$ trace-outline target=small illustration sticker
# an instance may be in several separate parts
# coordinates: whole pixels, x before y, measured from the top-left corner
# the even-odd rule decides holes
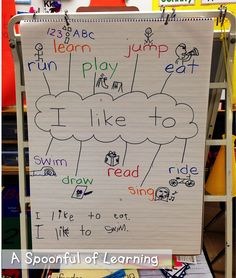
[[[103,73],[102,73],[98,79],[96,83],[96,87],[101,87],[105,89],[107,89],[110,87],[106,84],[107,78]]]
[[[51,166],[46,166],[42,167],[40,170],[36,170],[30,171],[30,176],[56,176],[56,172],[54,170]]]
[[[114,81],[112,85],[112,89],[111,87],[112,90],[117,90],[119,92],[123,93],[123,83],[118,81]]]
[[[178,57],[175,62],[177,64],[182,63],[182,65],[186,62],[190,60],[191,60],[192,56],[199,56],[199,52],[197,48],[195,47],[191,50],[187,52],[187,47],[185,43],[181,43],[176,47],[175,52],[177,57]]]
[[[155,201],[159,200],[162,201],[168,202],[169,197],[170,193],[170,190],[166,187],[159,187],[156,189],[155,196]]]
[[[119,164],[119,155],[117,155],[115,151],[110,151],[106,154],[105,159],[105,161],[104,162],[110,166],[113,167]]]
[[[72,195],[71,198],[82,199],[83,199],[83,197],[92,193],[94,191],[90,191],[86,192],[87,188],[87,186],[83,186],[80,185],[76,186]]]
[[[169,180],[169,184],[174,187],[178,186],[180,184],[184,184],[188,187],[193,187],[195,185],[195,181],[191,179],[191,175],[187,175],[186,178],[177,177],[174,179]]]
[[[175,191],[171,193],[169,189],[170,188],[164,187],[158,187],[155,192],[155,201],[163,201],[165,202],[172,201],[172,203],[175,199],[175,195],[179,192]]]

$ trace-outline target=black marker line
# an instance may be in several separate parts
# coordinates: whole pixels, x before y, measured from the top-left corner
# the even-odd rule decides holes
[[[123,159],[122,166],[124,166],[125,161],[127,152],[128,144],[129,143],[125,142],[125,150]]]
[[[133,77],[131,88],[131,91],[130,92],[134,91],[133,90],[133,89],[135,78],[137,68],[138,58],[139,55],[137,53],[136,58],[136,60],[135,65]]]
[[[94,74],[94,79],[93,90],[93,94],[95,94],[95,90],[96,78],[96,71]]]
[[[159,145],[158,149],[154,157],[148,170],[140,186],[142,186],[148,175],[150,171],[153,166],[155,160],[157,156],[157,155],[159,152],[162,145]]]
[[[90,109],[90,120],[91,118],[90,123],[91,127],[93,127],[93,116],[92,109]]]
[[[39,227],[44,226],[43,224],[40,225],[35,225],[33,226],[37,227],[37,234],[36,239],[44,239],[44,237],[40,237],[39,234],[40,236]]]
[[[84,194],[85,196],[90,194],[94,192],[92,191],[88,191],[90,192],[85,192]]]
[[[162,93],[165,87],[168,80],[172,74],[171,72],[165,81],[162,88],[160,92],[160,95]]]
[[[185,150],[186,152],[187,139],[185,139],[185,141],[183,153],[181,162],[182,164],[184,160]]]
[[[46,84],[48,88],[49,94],[51,94],[50,87],[45,75],[44,71],[43,74]]]
[[[57,240],[59,240],[59,237],[57,228],[55,228]]]
[[[70,91],[70,81],[71,67],[71,52],[69,55],[69,68],[68,81],[68,91]]]
[[[80,147],[79,154],[76,167],[76,171],[75,176],[77,176],[78,172],[80,158],[82,149],[82,141],[80,141]]]
[[[52,137],[49,144],[45,155],[47,155],[50,148],[53,140],[55,138],[53,137]]]

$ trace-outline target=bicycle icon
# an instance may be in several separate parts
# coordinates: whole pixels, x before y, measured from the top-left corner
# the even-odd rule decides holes
[[[174,179],[169,180],[169,184],[174,187],[178,186],[180,184],[184,184],[188,187],[193,187],[195,185],[195,181],[191,179],[190,180],[191,175],[187,175],[186,178],[183,178],[177,177]]]

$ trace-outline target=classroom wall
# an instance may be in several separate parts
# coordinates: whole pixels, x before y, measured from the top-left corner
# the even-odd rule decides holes
[[[89,6],[90,0],[62,0],[62,10],[67,10],[70,12],[75,12],[78,7],[83,6]],[[127,7],[128,6],[136,6],[138,7],[140,11],[151,11],[152,9],[152,0],[144,0],[146,1],[140,0],[126,0]],[[31,6],[35,7],[36,8],[40,7],[40,9],[43,9],[43,0],[31,0]],[[28,10],[28,9],[30,5],[16,5],[18,11],[19,10]]]
[[[182,6],[176,6],[176,9],[179,10],[205,10],[218,9],[220,5],[219,3],[215,4],[203,5],[201,4],[202,0],[195,0],[195,4],[194,5]],[[229,11],[233,12],[236,16],[236,4],[226,4]],[[152,3],[153,10],[160,10],[159,1],[153,0],[153,5]]]

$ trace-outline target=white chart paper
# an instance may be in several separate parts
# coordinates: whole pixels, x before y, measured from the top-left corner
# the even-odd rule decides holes
[[[167,25],[149,15],[135,18],[117,15],[92,17],[84,15],[82,20],[74,19],[67,25],[64,20],[52,21],[22,22],[21,27],[23,56],[28,116],[33,248],[99,248],[172,249],[175,254],[199,254],[201,242],[203,195],[204,152],[210,69],[213,34],[213,21],[204,19],[170,21]]]

